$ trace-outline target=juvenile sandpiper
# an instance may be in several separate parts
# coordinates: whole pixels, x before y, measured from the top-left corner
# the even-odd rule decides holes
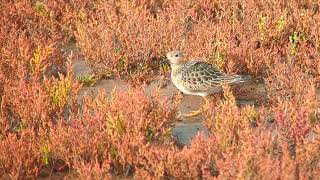
[[[240,83],[247,81],[251,79],[249,76],[239,75],[228,75],[221,71],[214,65],[197,59],[195,60],[185,61],[184,57],[183,52],[179,51],[171,51],[166,54],[167,58],[169,61],[172,69],[171,74],[171,79],[174,85],[182,92],[186,94],[199,96],[203,97],[205,101],[205,105],[197,111],[193,111],[188,114],[184,114],[183,116],[188,117],[196,116],[204,111],[208,108],[209,102],[206,97],[209,95],[219,93],[222,91],[222,84],[227,84],[232,85]]]

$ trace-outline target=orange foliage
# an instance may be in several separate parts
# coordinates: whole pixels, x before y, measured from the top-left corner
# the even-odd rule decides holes
[[[200,178],[237,179],[313,179],[320,176],[320,144],[319,140],[320,126],[319,96],[320,68],[319,54],[320,46],[320,19],[319,3],[308,1],[216,1],[208,0],[190,1],[178,0],[170,1],[158,0],[80,1],[55,0],[41,1],[11,1],[5,0],[0,5],[0,177],[9,177],[13,179],[34,178],[45,172],[61,172],[83,179],[108,179],[118,177],[165,179],[177,178],[192,179]],[[227,72],[249,74],[266,85],[266,103],[257,108],[252,106],[239,107],[229,87],[224,87],[224,99],[211,106],[205,116],[204,124],[208,127],[209,135],[198,134],[189,145],[182,148],[177,146],[172,135],[177,107],[158,94],[145,96],[141,83],[152,81],[163,70],[165,53],[177,49],[185,51],[189,58],[205,57],[207,61],[214,63]],[[96,98],[77,102],[80,86],[72,74],[70,66],[73,56],[66,57],[61,50],[69,40],[75,41],[81,54],[99,76],[114,74],[136,86],[125,92],[112,94],[112,99],[102,93]]]

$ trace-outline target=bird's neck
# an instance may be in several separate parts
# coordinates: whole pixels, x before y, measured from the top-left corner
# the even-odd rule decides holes
[[[172,69],[172,73],[174,73],[178,71],[179,71],[180,67],[181,69],[181,64],[172,64],[171,67]]]

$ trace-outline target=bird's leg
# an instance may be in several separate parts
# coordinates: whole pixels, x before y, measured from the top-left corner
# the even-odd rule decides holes
[[[195,111],[191,111],[191,112],[187,114],[183,114],[182,116],[187,117],[192,117],[202,113],[203,112],[201,107],[200,109]]]
[[[203,97],[205,101],[205,105],[203,105],[200,109],[195,111],[191,111],[191,112],[187,114],[183,114],[184,117],[192,117],[202,113],[203,112],[207,110],[209,106],[209,102],[207,98],[205,97]]]
[[[203,97],[205,101],[205,106],[204,104],[202,108],[203,110],[204,111],[208,110],[209,106],[209,101],[205,96]]]

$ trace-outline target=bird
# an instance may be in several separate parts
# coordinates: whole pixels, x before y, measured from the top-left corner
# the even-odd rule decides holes
[[[185,60],[184,55],[182,51],[169,51],[166,55],[171,67],[171,80],[175,87],[185,94],[199,96],[203,97],[205,101],[205,105],[198,110],[185,114],[182,116],[189,117],[195,116],[203,112],[208,109],[209,103],[207,96],[218,93],[222,92],[222,84],[227,84],[232,85],[248,81],[252,77],[244,75],[229,75],[221,71],[218,67],[213,64],[208,63],[201,59],[196,59],[188,61]]]

